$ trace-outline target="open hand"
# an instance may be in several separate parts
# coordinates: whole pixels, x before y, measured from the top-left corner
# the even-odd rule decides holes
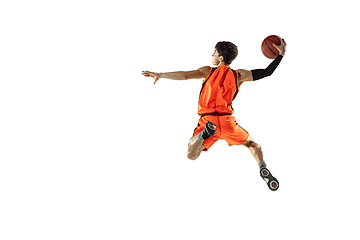
[[[142,75],[146,77],[153,77],[154,79],[154,84],[160,79],[160,75],[161,74],[152,72],[145,70],[147,71],[142,71]]]

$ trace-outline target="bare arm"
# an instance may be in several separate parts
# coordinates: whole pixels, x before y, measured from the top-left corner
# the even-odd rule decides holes
[[[242,69],[238,69],[240,70],[236,70],[240,73],[240,76],[238,80],[239,82],[239,84],[246,81],[253,81],[253,79],[252,72],[248,70]]]
[[[173,80],[183,80],[194,79],[205,78],[208,74],[210,70],[210,66],[206,66],[192,71],[180,71],[174,72],[158,73],[146,71],[143,71],[142,74],[146,77],[153,77],[155,81],[154,80],[154,84],[161,78],[165,78]]]

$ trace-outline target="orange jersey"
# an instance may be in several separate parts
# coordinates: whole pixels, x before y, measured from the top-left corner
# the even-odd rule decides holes
[[[210,69],[210,73],[204,81],[200,93],[198,110],[198,114],[202,115],[214,113],[218,113],[233,114],[232,102],[235,98],[239,90],[238,77],[238,72],[225,65],[220,65],[219,67]]]

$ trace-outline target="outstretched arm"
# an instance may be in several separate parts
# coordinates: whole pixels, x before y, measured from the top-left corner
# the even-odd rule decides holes
[[[272,44],[278,49],[279,53],[278,56],[274,59],[266,69],[258,69],[252,70],[250,71],[241,69],[237,71],[241,74],[239,81],[240,82],[249,81],[253,81],[258,80],[271,75],[275,70],[281,61],[283,57],[285,54],[286,48],[286,44],[284,40],[285,39],[281,39],[281,45],[277,46],[278,45]]]
[[[205,78],[208,74],[210,70],[210,66],[206,66],[192,71],[180,71],[174,72],[158,73],[146,71],[143,71],[142,74],[146,77],[153,77],[154,79],[154,84],[161,78],[165,78],[173,80],[183,80],[194,79]]]

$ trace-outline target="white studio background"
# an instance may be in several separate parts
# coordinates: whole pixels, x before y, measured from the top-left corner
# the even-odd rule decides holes
[[[357,58],[359,54],[357,4],[352,1],[304,1],[300,2],[240,1],[184,1],[180,2],[146,1],[2,1],[0,7],[0,238],[5,240],[16,239],[182,239],[323,239],[331,237],[339,239],[357,239],[356,218],[359,214],[357,138],[359,134]],[[284,37],[288,45],[286,55],[273,76],[256,82],[243,84],[234,105],[237,120],[263,147],[266,163],[281,183],[278,192],[271,192],[260,177],[256,163],[248,150],[240,146],[228,147],[225,141],[219,141],[196,161],[186,159],[187,142],[197,124],[197,102],[202,80],[176,81],[161,79],[154,87],[152,79],[141,76],[141,70],[159,71],[193,70],[211,63],[211,56],[218,41],[231,41],[238,45],[239,55],[231,67],[248,69],[265,68],[271,61],[262,55],[260,45],[265,36],[274,34]]]

